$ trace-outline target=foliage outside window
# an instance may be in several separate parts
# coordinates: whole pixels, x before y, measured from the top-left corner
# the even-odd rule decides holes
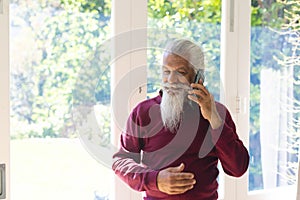
[[[88,68],[94,66],[97,62],[98,47],[109,37],[110,29],[109,25],[110,15],[110,1],[97,1],[88,3],[85,1],[57,1],[39,0],[22,1],[12,0],[11,4],[11,32],[15,34],[11,42],[13,47],[18,47],[10,50],[13,57],[11,65],[11,108],[13,133],[12,138],[53,137],[76,137],[74,130],[71,113],[73,101],[72,94],[79,71],[84,67]],[[102,82],[95,94],[96,98],[102,101],[109,102],[109,92],[110,88],[109,81],[109,71],[104,69],[105,73],[100,78]],[[105,69],[108,66],[101,66]]]
[[[262,124],[260,124],[261,77],[262,70],[271,69],[276,73],[282,74],[278,78],[283,81],[288,79],[286,89],[290,88],[294,93],[288,97],[289,104],[293,106],[284,110],[285,105],[281,104],[281,112],[289,116],[287,132],[280,133],[283,140],[288,142],[288,146],[279,144],[284,142],[279,140],[278,154],[287,154],[280,157],[287,157],[283,163],[278,163],[277,180],[277,186],[295,183],[296,173],[295,167],[297,159],[299,131],[297,125],[298,116],[297,109],[297,104],[299,96],[297,80],[299,75],[299,63],[295,59],[289,63],[287,61],[299,54],[299,44],[295,43],[294,39],[299,37],[299,22],[299,7],[299,2],[293,0],[281,1],[266,1],[252,0],[252,14],[251,23],[252,27],[251,36],[251,82],[250,89],[251,93],[250,108],[250,154],[251,158],[249,178],[249,191],[253,190],[264,189],[261,153],[264,144],[260,142],[261,135],[260,128]],[[294,78],[289,79],[286,74],[286,70],[292,70]]]

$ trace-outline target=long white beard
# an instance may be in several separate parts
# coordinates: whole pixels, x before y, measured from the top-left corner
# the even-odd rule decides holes
[[[162,100],[160,106],[161,111],[161,115],[164,126],[174,133],[177,129],[180,122],[182,118],[184,104],[187,100],[187,91],[191,88],[187,85],[183,84],[173,84],[163,83],[163,93]]]

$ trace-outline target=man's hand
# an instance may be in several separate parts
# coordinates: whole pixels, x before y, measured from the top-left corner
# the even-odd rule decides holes
[[[157,177],[157,181],[158,189],[162,192],[172,195],[181,194],[187,191],[192,189],[196,181],[194,178],[194,174],[186,172],[183,172],[184,168],[184,164],[182,162],[179,166],[167,168],[159,172],[158,176]]]
[[[203,117],[209,121],[212,128],[216,129],[221,126],[222,122],[216,107],[213,95],[209,92],[205,86],[204,87],[201,79],[198,84],[192,83],[190,87],[195,88],[189,92],[188,98],[193,101],[197,103],[200,107]]]

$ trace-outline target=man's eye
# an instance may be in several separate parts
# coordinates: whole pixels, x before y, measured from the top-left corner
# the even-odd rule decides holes
[[[179,71],[178,73],[181,75],[185,75],[188,74],[184,71]]]
[[[166,75],[170,74],[170,71],[166,70],[162,72]]]

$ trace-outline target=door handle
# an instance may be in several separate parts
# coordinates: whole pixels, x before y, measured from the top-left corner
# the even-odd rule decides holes
[[[6,197],[6,175],[5,164],[0,164],[0,199],[5,199]]]
[[[3,0],[0,0],[0,14],[3,14]]]
[[[230,0],[230,11],[229,16],[230,20],[229,18],[230,22],[230,29],[229,27],[230,32],[234,32],[234,31],[235,15],[234,17],[235,13],[235,0]]]

